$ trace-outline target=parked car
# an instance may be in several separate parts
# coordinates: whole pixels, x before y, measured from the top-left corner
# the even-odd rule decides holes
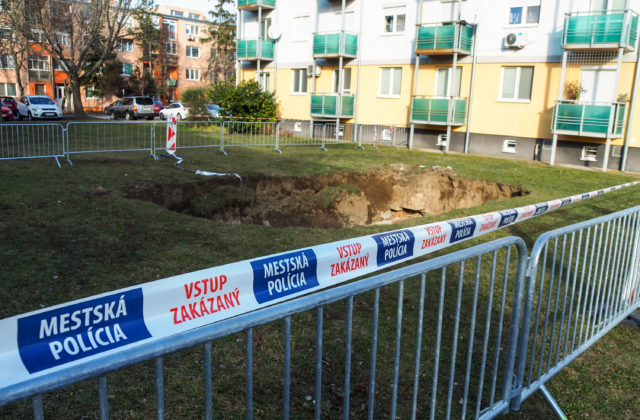
[[[220,116],[221,107],[215,104],[207,104],[205,105],[207,110],[212,117],[216,117]]]
[[[120,101],[116,101],[106,106],[104,110],[104,111],[106,115],[110,115],[111,111],[116,107],[120,105]]]
[[[14,119],[14,115],[12,109],[2,101],[0,101],[0,109],[2,121],[13,121]]]
[[[111,119],[115,120],[119,118],[124,118],[128,120],[134,120],[140,118],[146,118],[151,121],[155,117],[154,110],[154,103],[152,98],[148,96],[128,96],[120,99],[120,105],[112,107],[110,114]]]
[[[60,108],[50,97],[42,95],[26,95],[21,97],[18,103],[18,119],[22,119],[25,118],[29,120],[44,118],[50,118],[61,119],[63,114]]]
[[[154,105],[154,115],[157,116],[159,115],[159,112],[165,108],[165,106],[162,101],[161,101],[157,99],[153,99]]]
[[[16,101],[13,97],[7,96],[0,96],[0,101],[1,101],[12,110],[13,114],[16,115],[18,114],[18,105]]]
[[[163,121],[172,116],[175,116],[179,120],[189,117],[189,108],[185,107],[182,103],[178,102],[174,102],[169,105],[158,114]]]

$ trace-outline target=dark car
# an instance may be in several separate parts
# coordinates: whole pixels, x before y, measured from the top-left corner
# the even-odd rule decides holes
[[[6,96],[2,96],[1,98],[0,96],[0,101],[6,106],[10,108],[13,114],[13,115],[17,115],[18,111],[18,105],[16,100],[12,97]]]
[[[128,96],[120,99],[120,104],[111,108],[110,115],[111,119],[115,120],[119,118],[124,118],[128,120],[134,120],[140,118],[145,118],[149,120],[153,120],[155,116],[154,109],[154,103],[152,98],[148,96]]]
[[[161,101],[157,99],[153,99],[154,105],[154,112],[155,116],[158,116],[160,111],[162,111],[165,107],[165,106],[162,101]]]
[[[105,114],[110,115],[113,108],[114,108],[120,105],[120,101],[116,101],[110,104],[111,105],[106,106],[104,110]]]

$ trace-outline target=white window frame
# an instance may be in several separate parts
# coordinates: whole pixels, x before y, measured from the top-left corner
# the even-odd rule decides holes
[[[402,67],[381,67],[379,74],[379,84],[378,97],[383,98],[400,98],[402,91]],[[383,71],[390,70],[389,85],[383,89],[382,83],[383,81]],[[397,73],[399,73],[400,81],[400,92],[396,93],[393,93],[394,81]]]
[[[401,5],[389,6],[382,8],[382,24],[383,22],[382,31],[382,35],[400,35],[405,33],[407,29],[407,9],[406,5],[402,4]],[[402,30],[398,30],[398,16],[404,16],[404,25]],[[389,23],[386,19],[391,16],[391,30],[387,30]]]
[[[98,91],[98,89],[94,86],[87,86],[85,91],[86,93],[86,99],[102,99],[102,96],[95,96],[96,91]],[[89,96],[90,91],[93,95],[94,96]]]
[[[189,19],[200,20],[201,16],[201,15],[193,13],[188,13],[188,17]]]
[[[186,24],[185,27],[185,32],[188,36],[192,36],[196,37],[200,35],[200,27],[199,25],[191,24]]]
[[[584,161],[597,162],[597,151],[598,151],[596,146],[583,146],[581,153],[580,161]]]
[[[292,69],[292,76],[291,95],[306,95],[308,90],[308,83],[306,83],[307,77],[307,68],[300,68],[296,69]]]
[[[16,84],[14,83],[0,83],[0,95],[5,96],[17,96]],[[13,86],[13,93],[9,93],[7,89],[8,89],[9,86]]]
[[[612,146],[611,147],[611,157],[620,158],[622,154],[622,146],[618,145],[614,145]]]
[[[171,20],[163,20],[162,25],[167,25],[168,27],[168,39],[173,41],[177,39],[176,32],[177,34],[177,21]]]
[[[122,63],[122,71],[121,76],[131,76],[133,73],[134,67],[132,63]],[[131,66],[131,72],[129,73],[126,72],[126,67],[124,66]]]
[[[440,71],[446,69],[447,71],[447,77],[451,78],[452,71],[451,67],[436,67],[436,77],[434,89],[435,96],[441,96],[437,95],[438,89],[438,85],[440,82]],[[461,66],[456,66],[456,74],[459,69],[460,75],[460,82],[458,87],[457,85],[458,95],[454,95],[449,92],[449,86],[447,80],[447,86],[445,87],[446,93],[445,98],[452,97],[458,97],[460,96],[462,80],[462,71],[463,71]],[[455,93],[456,88],[455,83],[455,78],[454,82],[451,87]]]
[[[186,68],[186,80],[195,81],[199,81],[200,79],[200,69],[188,68]]]
[[[163,46],[165,55],[166,54],[173,55],[177,55],[177,43],[175,42],[164,42],[164,46]],[[171,46],[171,48],[167,48],[170,46]]]
[[[122,52],[133,52],[134,50],[134,40],[132,39],[122,39],[117,41],[117,51]]]
[[[351,68],[343,68],[342,93],[344,95],[351,95],[351,75],[352,73]],[[337,95],[339,93],[337,89],[338,79],[337,81],[338,75],[338,69],[334,69],[332,73],[333,77],[332,84],[332,93]],[[345,75],[349,73],[349,87],[345,90],[345,80],[346,82]]]
[[[505,28],[511,28],[534,27],[539,26],[541,17],[541,0],[520,0],[518,1],[512,1],[507,4],[505,22]],[[526,22],[529,7],[538,7],[538,21],[534,23],[530,23]],[[518,7],[522,8],[522,14],[520,23],[510,23],[511,17],[511,10]]]
[[[9,36],[6,38],[4,38],[0,37],[0,40],[9,40],[12,38],[12,34],[13,30],[10,27],[6,26],[0,25],[0,33],[5,33]],[[0,10],[1,12],[1,7]],[[1,1],[0,3],[1,5]]]
[[[259,78],[259,83],[263,91],[268,92],[270,92],[271,87],[270,86],[271,76],[271,72],[262,70],[260,73]]]
[[[500,88],[498,102],[509,102],[526,103],[530,103],[533,95],[533,80],[535,73],[535,66],[503,66],[501,70],[501,75]],[[504,79],[505,69],[510,68],[516,68],[516,76],[514,90],[514,96],[516,96],[519,91],[521,70],[523,67],[532,68],[533,70],[531,82],[531,88],[530,97],[527,99],[520,99],[516,97],[512,98],[505,98],[503,94],[504,88]]]
[[[186,56],[192,58],[199,58],[199,47],[195,46],[187,45],[186,48]],[[195,55],[194,53],[195,51]]]
[[[9,54],[0,54],[0,69],[4,70],[8,70],[15,69],[15,61],[13,55]],[[7,66],[4,66],[3,61],[6,61]]]
[[[59,45],[66,46],[70,46],[71,44],[71,35],[67,32],[56,32],[56,39]]]
[[[515,139],[504,139],[502,148],[502,152],[505,153],[509,153],[516,154],[517,142]]]

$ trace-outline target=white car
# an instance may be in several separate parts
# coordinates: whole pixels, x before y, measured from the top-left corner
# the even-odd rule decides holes
[[[160,119],[165,120],[171,116],[175,116],[178,121],[184,118],[188,118],[190,114],[189,113],[189,108],[185,107],[182,103],[178,102],[174,102],[167,106],[159,112]]]
[[[17,104],[18,108],[18,112],[17,119],[25,119],[32,120],[38,118],[51,118],[58,119],[62,118],[62,112],[60,108],[50,97],[42,95],[27,95],[21,97]]]

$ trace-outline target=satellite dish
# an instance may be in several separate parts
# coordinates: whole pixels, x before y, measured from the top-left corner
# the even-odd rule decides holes
[[[281,34],[281,32],[280,28],[276,25],[271,25],[273,26],[270,26],[267,32],[267,36],[268,35],[270,39],[276,40],[280,38]]]

